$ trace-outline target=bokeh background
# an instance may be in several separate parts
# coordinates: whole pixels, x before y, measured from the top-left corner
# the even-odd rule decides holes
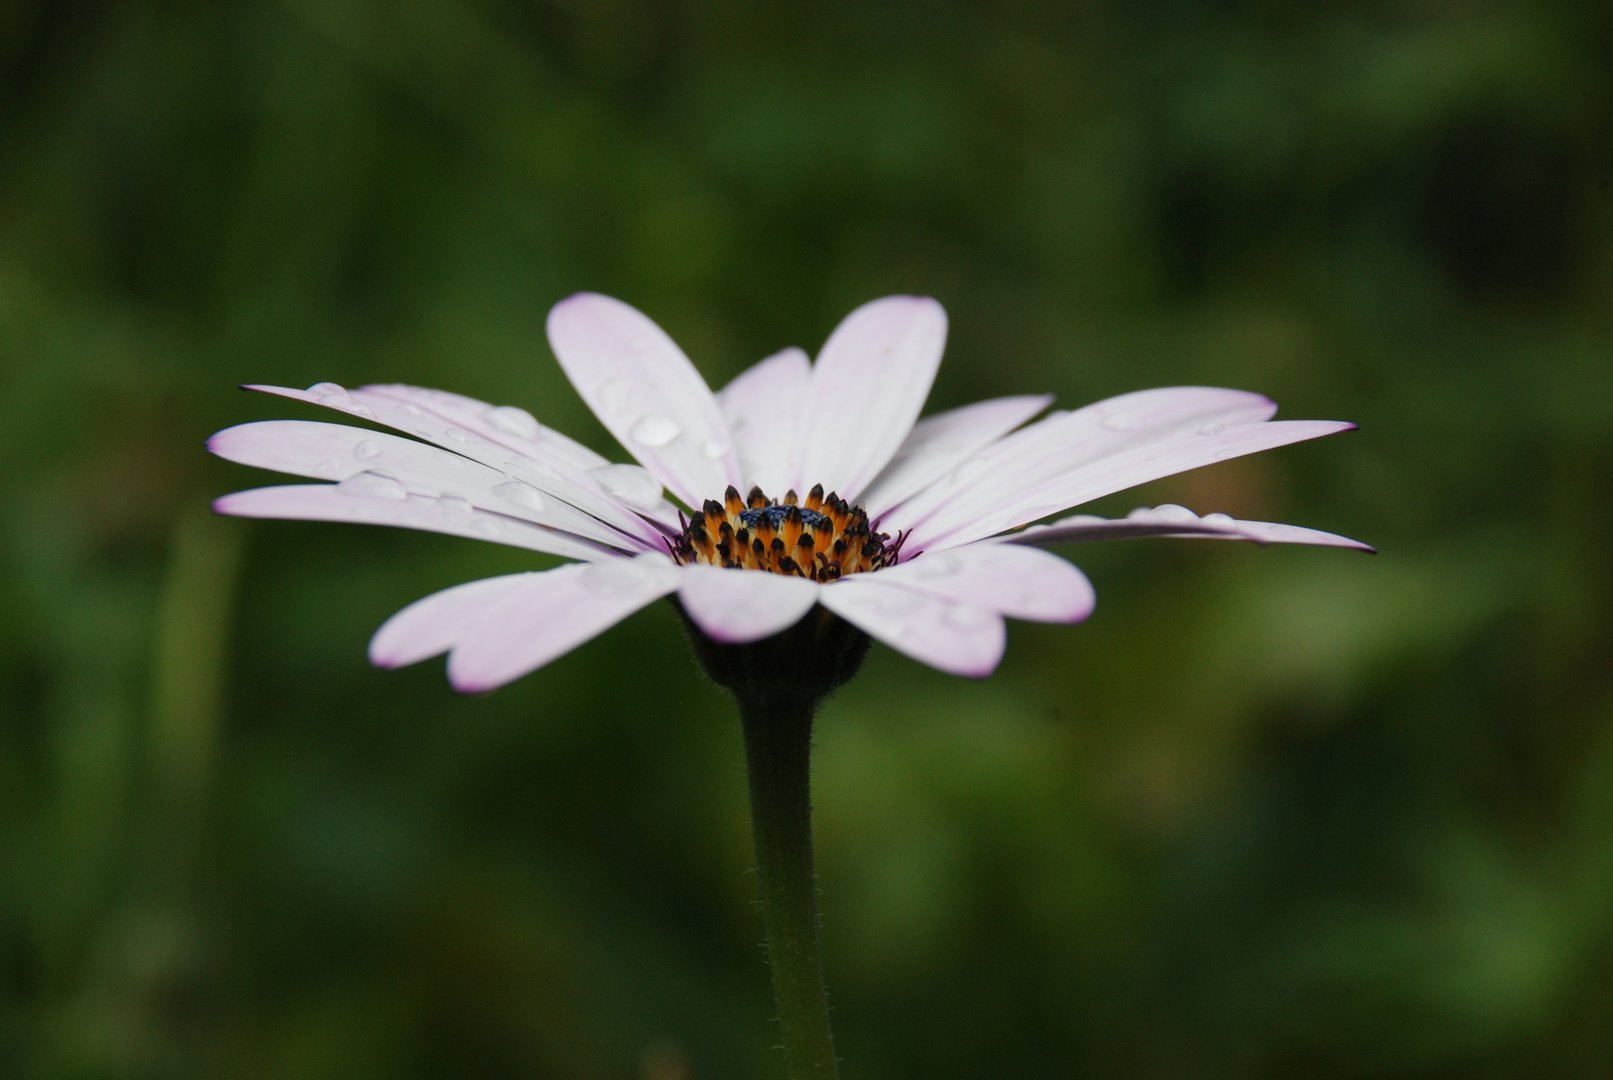
[[[537,674],[485,697],[454,696],[436,662],[385,674],[364,662],[367,636],[394,609],[437,587],[542,563],[511,549],[369,527],[213,519],[208,498],[276,479],[206,457],[202,439],[233,422],[317,412],[237,392],[237,382],[408,381],[516,405],[622,459],[553,364],[542,326],[551,303],[585,287],[626,298],[666,326],[714,385],[786,344],[815,348],[851,306],[894,291],[938,296],[954,328],[931,411],[991,395],[1052,389],[1066,406],[1145,386],[1207,382],[1270,393],[1290,418],[1354,419],[1362,431],[1210,468],[1104,501],[1101,513],[1163,501],[1340,531],[1380,545],[1382,555],[1159,540],[1068,549],[1099,587],[1096,617],[1077,628],[1015,624],[1001,671],[980,684],[936,674],[881,647],[821,717],[816,782],[827,969],[847,1078],[1609,1077],[1613,1066],[1613,6],[1598,2],[1022,1],[997,5],[483,0],[13,0],[0,8],[0,1074],[29,1078],[515,1078],[683,1080],[779,1076],[749,859],[741,748],[732,705],[696,673],[671,610],[659,604]]]

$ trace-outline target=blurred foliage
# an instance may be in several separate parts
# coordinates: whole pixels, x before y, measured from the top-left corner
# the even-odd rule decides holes
[[[665,604],[490,697],[456,698],[435,662],[392,674],[369,669],[363,645],[384,616],[430,589],[531,564],[517,551],[388,530],[209,518],[207,498],[268,480],[201,452],[211,430],[299,408],[235,393],[237,382],[409,381],[525,406],[556,427],[610,447],[548,355],[542,320],[553,301],[584,287],[623,297],[664,323],[714,384],[788,343],[814,348],[852,305],[897,290],[940,297],[954,329],[931,409],[994,394],[1052,390],[1068,405],[1144,386],[1209,382],[1271,393],[1290,417],[1356,419],[1362,433],[1218,466],[1103,502],[1105,512],[1161,501],[1340,530],[1380,545],[1382,556],[1161,541],[1072,548],[1100,590],[1098,614],[1082,628],[1015,625],[1003,669],[979,685],[939,675],[881,649],[822,717],[817,782],[828,973],[847,1077],[1604,1077],[1613,1074],[1613,127],[1613,7],[1597,2],[1020,1],[996,5],[314,0],[16,0],[0,7],[0,558],[0,1063],[17,1077],[530,1077],[677,1080],[778,1075],[752,890],[738,731],[731,705],[697,675]]]

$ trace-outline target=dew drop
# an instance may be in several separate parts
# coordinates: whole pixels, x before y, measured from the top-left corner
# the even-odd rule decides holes
[[[968,604],[959,604],[949,606],[946,611],[945,618],[946,622],[962,628],[970,628],[982,626],[990,622],[993,618],[992,613],[982,608]]]
[[[589,590],[603,596],[615,596],[634,591],[646,582],[646,571],[631,560],[613,560],[590,564],[582,573],[582,582]]]
[[[627,505],[642,510],[653,510],[658,504],[662,494],[662,485],[651,473],[639,466],[624,464],[611,464],[589,470],[588,475],[597,481],[604,490]]]
[[[465,432],[457,428],[448,428],[444,435],[450,440],[460,443],[469,443],[469,437]]]
[[[1186,507],[1176,504],[1161,504],[1153,509],[1151,516],[1167,523],[1188,523],[1198,521],[1198,515]]]
[[[719,459],[729,452],[729,444],[719,439],[713,438],[705,441],[700,448],[703,455],[710,459]]]
[[[650,448],[660,448],[669,444],[682,433],[682,429],[675,421],[661,414],[649,414],[639,419],[633,426],[629,435],[635,442]]]
[[[399,404],[395,407],[395,411],[414,418],[419,418],[423,416],[423,411],[412,403],[405,402]]]
[[[1103,422],[1104,427],[1114,430],[1129,430],[1138,427],[1141,423],[1141,419],[1133,412],[1119,412],[1105,418]]]
[[[1213,460],[1224,460],[1240,456],[1238,450],[1234,449],[1225,449],[1216,452],[1213,456]]]
[[[369,440],[362,440],[354,445],[353,456],[360,460],[367,460],[376,457],[380,452],[380,447],[375,443]]]
[[[912,562],[913,574],[919,578],[931,580],[955,576],[963,569],[963,562],[959,556],[951,552],[941,552],[918,558]]]
[[[337,485],[337,489],[344,494],[361,497],[399,501],[407,500],[408,491],[401,482],[395,478],[379,472],[365,471],[343,480]]]
[[[598,406],[605,414],[618,414],[625,408],[631,395],[631,387],[627,384],[614,380],[607,380],[598,386],[595,392]]]
[[[484,537],[491,538],[499,536],[503,530],[497,522],[487,517],[481,517],[470,521],[469,530]]]
[[[540,435],[541,427],[536,419],[527,411],[519,407],[506,405],[490,408],[482,415],[489,425],[500,432],[526,439],[535,439]]]
[[[988,458],[976,457],[965,462],[954,469],[949,478],[951,484],[955,486],[966,484],[983,473],[989,468],[991,463]]]
[[[1211,436],[1219,434],[1225,431],[1225,425],[1215,421],[1211,421],[1202,425],[1198,430],[1198,434],[1202,435]]]
[[[1234,528],[1236,524],[1235,520],[1228,514],[1216,512],[1204,515],[1199,521],[1203,524],[1224,528]]]
[[[339,384],[331,382],[318,382],[308,387],[306,392],[323,396],[338,395],[345,397],[347,393],[346,389]]]
[[[445,493],[435,500],[439,509],[465,515],[474,514],[474,509],[470,502],[461,496],[451,493]]]
[[[542,511],[547,507],[539,492],[531,486],[518,480],[510,480],[494,486],[492,492],[505,501],[532,511]]]

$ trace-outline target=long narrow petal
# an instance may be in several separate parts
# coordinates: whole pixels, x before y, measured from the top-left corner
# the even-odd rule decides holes
[[[1091,614],[1096,600],[1092,584],[1076,566],[1050,553],[1015,544],[981,543],[954,549],[926,553],[876,575],[881,583],[899,585],[945,599],[979,607],[1005,616],[1032,621],[1067,623],[1081,622]]]
[[[548,317],[548,335],[555,355],[574,387],[614,437],[686,504],[698,508],[706,498],[720,498],[726,487],[742,483],[739,461],[716,400],[688,358],[653,321],[626,303],[596,294],[580,293],[558,303]]]
[[[563,455],[550,454],[541,445],[502,433],[465,429],[415,398],[406,400],[375,389],[345,390],[328,382],[306,390],[254,384],[243,388],[316,404],[397,429],[497,470],[572,505],[643,542],[646,547],[657,546],[665,532],[644,519],[645,509],[608,493],[595,476],[577,470]],[[592,471],[603,472],[609,465]]]
[[[411,494],[437,499],[459,498],[480,509],[519,518],[632,552],[648,550],[646,543],[607,526],[568,503],[541,494],[537,489],[487,466],[422,442],[355,427],[306,421],[281,420],[247,423],[218,432],[207,441],[209,451],[232,462],[329,481],[345,481],[367,471],[396,479]]]
[[[794,625],[813,607],[820,592],[819,586],[809,579],[772,573],[695,564],[683,567],[679,598],[691,619],[712,639],[726,643],[745,643],[768,637]]]
[[[926,297],[894,296],[866,303],[847,316],[833,332],[817,358],[795,434],[788,483],[802,492],[817,482],[853,502],[895,454],[914,425],[932,385],[945,345],[948,321],[940,304]]]
[[[536,460],[558,460],[581,472],[610,464],[607,459],[582,444],[543,424],[525,410],[515,406],[495,406],[467,396],[445,391],[402,384],[373,384],[360,388],[364,393],[382,396],[398,402],[410,402],[490,441],[506,445]]]
[[[1040,547],[1101,540],[1155,537],[1218,539],[1251,541],[1261,545],[1276,543],[1343,547],[1372,553],[1376,549],[1360,541],[1323,531],[1279,523],[1239,520],[1224,514],[1213,513],[1200,517],[1186,508],[1171,503],[1152,508],[1140,508],[1123,519],[1108,519],[1087,515],[1077,515],[1044,525],[1036,525],[1003,538],[1008,543]]]
[[[396,480],[367,473],[342,485],[292,485],[255,489],[226,495],[213,502],[214,511],[224,515],[259,518],[311,520],[387,525],[479,539],[585,561],[619,559],[619,552],[586,540],[517,519],[476,509],[463,500],[438,500],[410,494]]]
[[[1134,447],[1145,446],[1201,430],[1214,431],[1271,418],[1277,406],[1264,396],[1241,391],[1201,387],[1172,387],[1135,392],[1095,403],[1076,411],[1053,414],[990,445],[883,517],[879,527],[890,532],[913,529],[930,536],[941,534],[981,513],[1010,504],[1033,488]]]
[[[993,443],[1047,407],[1053,401],[1053,395],[1027,395],[986,400],[919,420],[890,462],[861,495],[859,502],[876,523],[881,514],[938,480],[969,457]]]
[[[781,497],[789,483],[787,471],[796,421],[807,389],[811,371],[811,361],[801,349],[791,347],[764,359],[734,378],[717,396],[720,408],[733,435],[743,474],[742,492],[754,483],[774,497]]]
[[[409,665],[446,652],[457,644],[465,632],[493,605],[528,581],[532,573],[520,573],[461,584],[427,596],[403,608],[388,619],[372,637],[368,651],[371,662],[378,667],[395,668]]]
[[[1247,454],[1354,429],[1351,423],[1326,421],[1291,421],[1245,424],[1220,430],[1189,434],[1115,454],[1005,500],[993,496],[960,506],[949,515],[950,530],[941,531],[935,518],[916,529],[907,541],[914,553],[938,546],[954,547],[1032,522],[1048,515],[1156,479]]]
[[[553,660],[678,587],[679,571],[666,557],[648,554],[629,560],[618,560],[586,566],[567,566],[532,575],[520,587],[507,594],[460,634],[448,660],[448,677],[455,688],[463,692],[481,692],[504,684]]]
[[[1000,662],[1007,641],[1003,617],[988,609],[971,604],[959,603],[898,585],[880,582],[883,572],[846,578],[820,590],[819,603],[877,639],[909,657],[946,672],[976,678],[988,676]]]

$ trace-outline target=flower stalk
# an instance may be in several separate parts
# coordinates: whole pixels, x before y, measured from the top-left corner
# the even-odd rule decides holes
[[[758,880],[773,989],[788,1073],[792,1080],[833,1080],[838,1076],[822,965],[812,842],[809,763],[815,701],[795,695],[756,693],[737,697],[744,735]]]

